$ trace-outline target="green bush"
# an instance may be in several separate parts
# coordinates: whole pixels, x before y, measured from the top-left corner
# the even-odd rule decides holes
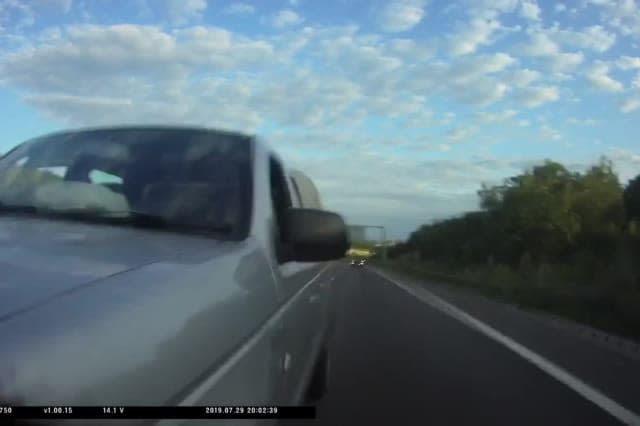
[[[385,262],[385,266],[427,281],[441,282],[472,290],[485,296],[536,310],[544,311],[630,337],[640,338],[640,292],[634,288],[610,285],[610,279],[606,282],[579,282],[564,281],[569,277],[582,276],[577,263],[569,265],[547,265],[536,270],[535,279],[507,265],[477,265],[460,268],[453,273],[449,267],[443,267],[431,262],[418,262],[407,259],[398,259]]]
[[[392,251],[393,266],[422,277],[471,288],[488,296],[551,312],[629,335],[640,336],[640,179],[640,175],[623,188],[609,160],[604,158],[582,173],[574,173],[558,162],[548,161],[507,179],[499,186],[482,186],[478,193],[482,210],[421,226],[405,242]]]

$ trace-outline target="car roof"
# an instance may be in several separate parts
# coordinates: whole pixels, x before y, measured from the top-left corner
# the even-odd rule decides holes
[[[33,139],[47,138],[46,137],[76,133],[104,132],[105,131],[169,131],[200,131],[207,132],[223,136],[235,137],[239,139],[251,140],[255,139],[255,136],[242,132],[201,126],[179,125],[115,125],[111,126],[101,126],[91,127],[71,128],[52,132],[39,136]]]

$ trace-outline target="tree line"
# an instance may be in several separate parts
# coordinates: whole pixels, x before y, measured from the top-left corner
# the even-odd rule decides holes
[[[479,281],[497,279],[503,287],[537,288],[537,293],[562,291],[566,300],[581,303],[587,308],[598,305],[598,311],[617,309],[624,305],[633,317],[634,327],[640,327],[640,260],[640,174],[626,185],[621,184],[610,160],[604,157],[583,172],[572,172],[560,163],[549,160],[522,173],[504,180],[500,185],[482,185],[478,192],[481,209],[460,216],[421,226],[411,234],[406,242],[388,250],[388,257],[426,265],[438,272],[475,278]],[[635,307],[628,306],[632,301],[637,302]],[[589,309],[583,309],[584,314],[589,315]]]

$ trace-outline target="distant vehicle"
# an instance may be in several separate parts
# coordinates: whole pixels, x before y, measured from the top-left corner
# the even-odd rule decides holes
[[[350,262],[350,266],[359,267],[364,266],[366,262],[364,259],[352,259]]]
[[[0,405],[12,402],[25,405],[181,405],[261,404],[296,405],[323,394],[328,372],[329,336],[335,319],[330,304],[332,281],[328,261],[344,257],[349,245],[345,223],[339,215],[305,205],[300,199],[319,200],[310,178],[298,185],[277,154],[258,138],[207,129],[167,127],[118,127],[55,133],[25,142],[0,159],[0,337]],[[313,194],[300,194],[312,187]]]

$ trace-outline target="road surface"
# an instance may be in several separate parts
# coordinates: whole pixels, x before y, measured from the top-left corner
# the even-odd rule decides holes
[[[329,425],[450,425],[454,424],[555,425],[617,425],[626,414],[633,423],[640,412],[640,360],[596,345],[585,339],[554,327],[522,311],[476,296],[448,292],[445,286],[423,286],[525,348],[570,375],[570,383],[583,382],[588,391],[595,391],[596,395],[588,398],[520,354],[455,318],[437,309],[378,274],[374,267],[356,268],[340,264],[336,270],[338,324],[332,341],[330,393],[318,405],[318,419],[314,424]],[[608,402],[613,403],[612,414],[601,407]],[[419,287],[405,279],[404,285]]]

